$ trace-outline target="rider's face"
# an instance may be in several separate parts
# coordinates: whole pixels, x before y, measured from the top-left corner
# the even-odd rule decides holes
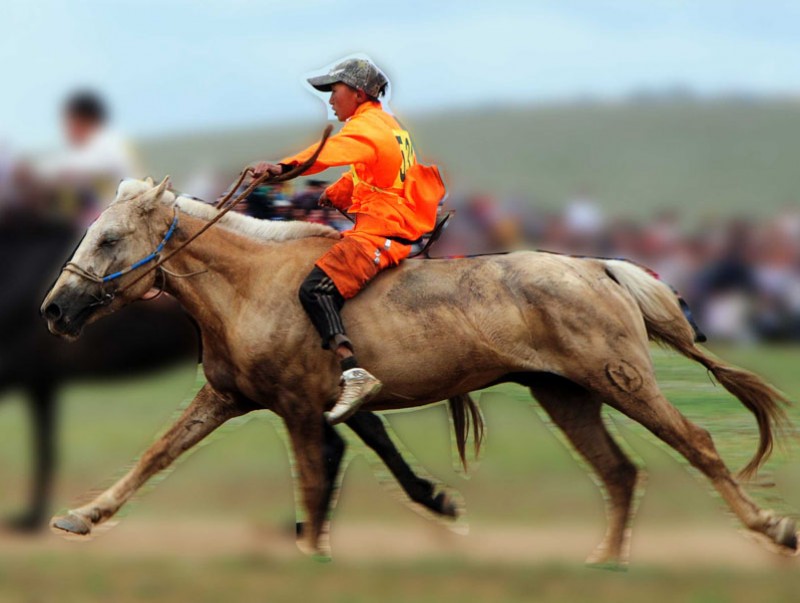
[[[355,89],[343,83],[334,83],[329,102],[338,120],[343,122],[352,117],[359,105],[366,100],[365,94],[361,91]]]
[[[91,136],[97,129],[98,125],[92,121],[78,116],[68,114],[64,116],[64,129],[68,143],[72,146],[76,147],[83,146]]]

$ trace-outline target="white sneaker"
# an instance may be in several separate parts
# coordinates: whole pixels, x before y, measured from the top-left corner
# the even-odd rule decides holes
[[[355,368],[344,371],[341,378],[342,390],[338,399],[331,411],[324,413],[328,423],[333,425],[344,421],[350,417],[366,402],[377,394],[382,387],[382,383],[367,371],[361,368]]]

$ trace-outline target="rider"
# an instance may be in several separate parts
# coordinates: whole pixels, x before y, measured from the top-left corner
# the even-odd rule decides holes
[[[342,390],[334,407],[326,416],[331,424],[346,420],[380,390],[381,382],[358,364],[352,343],[346,334],[340,314],[345,300],[352,298],[382,270],[396,265],[408,256],[413,242],[433,228],[438,204],[445,194],[437,168],[417,164],[409,134],[390,114],[384,111],[379,98],[385,94],[388,83],[386,76],[370,61],[363,59],[349,59],[338,64],[328,73],[307,80],[317,90],[331,93],[329,101],[338,120],[346,123],[338,134],[330,138],[308,173],[313,174],[334,166],[350,165],[350,170],[325,190],[319,201],[320,205],[330,205],[355,216],[355,226],[320,258],[302,284],[299,293],[301,303],[322,338],[323,348],[335,350],[342,370]],[[285,158],[277,164],[259,163],[255,169],[256,176],[265,173],[280,174],[308,159],[316,149],[316,145],[296,155]]]
[[[101,96],[91,90],[80,90],[69,96],[63,106],[62,122],[68,145],[62,152],[41,158],[34,167],[34,174],[41,183],[52,186],[61,191],[62,210],[81,224],[91,223],[105,207],[107,200],[113,198],[113,194],[121,179],[133,176],[139,171],[135,152],[121,134],[110,126],[108,108]]]

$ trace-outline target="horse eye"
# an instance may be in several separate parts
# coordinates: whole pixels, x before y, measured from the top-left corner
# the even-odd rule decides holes
[[[104,239],[100,242],[99,246],[103,248],[110,248],[114,246],[118,243],[119,239],[111,238],[108,238]]]

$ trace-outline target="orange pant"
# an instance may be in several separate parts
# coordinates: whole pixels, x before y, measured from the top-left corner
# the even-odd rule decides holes
[[[352,231],[344,232],[343,239],[330,248],[315,264],[328,275],[344,298],[349,299],[353,297],[382,270],[396,265],[410,254],[411,247],[383,237]]]

